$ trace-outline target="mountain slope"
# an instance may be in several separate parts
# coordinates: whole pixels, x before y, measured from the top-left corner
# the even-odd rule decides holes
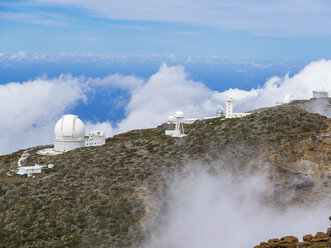
[[[28,160],[28,164],[32,165],[38,161],[42,163],[52,163],[56,166],[33,178],[8,177],[6,173],[17,166],[17,161],[22,151],[0,157],[0,241],[0,247],[139,247],[148,233],[144,224],[149,216],[162,214],[148,209],[145,204],[146,200],[156,201],[173,172],[182,167],[198,161],[216,168],[220,160],[234,174],[255,173],[267,168],[271,183],[278,186],[276,191],[265,199],[266,203],[279,207],[289,204],[311,204],[322,199],[331,191],[331,120],[321,115],[309,113],[294,106],[279,106],[239,119],[214,119],[184,127],[191,134],[181,139],[173,138],[164,135],[167,124],[154,129],[136,130],[110,138],[104,146],[77,149],[54,157],[32,155]],[[290,188],[295,193],[290,197],[284,197]]]

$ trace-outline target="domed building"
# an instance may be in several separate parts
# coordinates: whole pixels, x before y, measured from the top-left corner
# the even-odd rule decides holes
[[[54,147],[54,151],[60,152],[64,152],[85,146],[85,127],[83,122],[75,115],[63,115],[61,119],[56,123],[54,130],[55,134]]]

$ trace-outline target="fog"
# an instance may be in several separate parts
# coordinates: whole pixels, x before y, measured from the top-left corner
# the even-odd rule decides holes
[[[307,111],[320,114],[321,115],[323,115],[329,118],[331,118],[331,106],[328,101],[328,99],[317,99],[317,101],[316,101],[312,104],[311,108],[306,108]]]
[[[267,180],[268,176],[265,172],[257,175],[242,175],[238,177],[227,171],[208,173],[205,165],[198,165],[182,171],[178,171],[169,182],[162,199],[166,204],[160,206],[154,203],[146,202],[147,207],[155,212],[159,211],[161,218],[151,216],[146,224],[148,236],[145,248],[159,247],[174,248],[215,248],[224,247],[235,248],[252,247],[271,238],[279,238],[289,235],[297,236],[301,240],[302,236],[310,233],[314,234],[319,231],[325,231],[329,225],[328,216],[331,214],[327,199],[317,205],[309,206],[303,204],[281,208],[268,203],[265,199],[270,199],[274,191],[272,184]],[[288,192],[283,198],[289,198],[295,192]]]

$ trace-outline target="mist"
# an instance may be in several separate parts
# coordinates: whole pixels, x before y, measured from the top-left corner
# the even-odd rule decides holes
[[[146,202],[146,207],[158,213],[159,217],[155,216],[150,216],[146,224],[148,236],[145,248],[159,247],[176,248],[214,248],[225,247],[234,248],[253,247],[263,241],[267,241],[271,238],[279,238],[290,235],[296,236],[300,241],[304,235],[326,230],[329,224],[328,217],[330,213],[330,201],[324,201],[314,205],[301,204],[284,207],[280,207],[266,200],[271,199],[274,192],[274,186],[268,179],[267,173],[263,172],[253,175],[240,172],[238,176],[224,170],[220,172],[208,172],[207,166],[202,164],[180,171],[176,172],[172,179],[168,181],[167,188],[161,200],[164,204]],[[294,194],[293,191],[281,197],[287,198]]]
[[[331,118],[331,106],[328,100],[329,99],[316,99],[310,108],[305,108],[307,111],[320,114],[321,115],[323,115],[329,118]]]

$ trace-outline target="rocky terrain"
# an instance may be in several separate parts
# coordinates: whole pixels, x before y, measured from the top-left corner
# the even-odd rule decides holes
[[[272,239],[269,239],[268,242],[261,242],[260,245],[255,246],[254,248],[327,248],[331,247],[331,228],[329,228],[327,232],[328,233],[319,232],[314,236],[310,234],[303,237],[303,242],[299,242],[299,240],[295,237],[291,236],[287,236],[283,237],[280,239],[276,238]]]
[[[218,169],[219,164],[224,164],[223,168],[235,174],[253,174],[263,170],[268,171],[268,180],[275,186],[274,191],[264,197],[264,203],[279,208],[292,204],[311,205],[331,194],[331,120],[324,116],[306,111],[294,105],[286,105],[264,110],[240,119],[214,119],[185,126],[186,131],[189,135],[181,139],[168,137],[163,134],[168,125],[162,125],[154,129],[136,130],[109,138],[104,146],[77,149],[57,156],[42,156],[34,154],[28,158],[28,164],[32,165],[37,162],[55,164],[54,168],[45,170],[34,178],[21,178],[7,175],[8,171],[17,167],[17,162],[23,151],[0,157],[0,247],[141,247],[144,239],[150,235],[145,226],[146,221],[153,216],[162,216],[162,206],[168,204],[166,198],[162,198],[162,193],[169,177],[181,167],[190,168],[191,163],[202,162],[211,170]],[[271,240],[256,247],[262,248],[273,247],[297,247],[281,245],[284,240]],[[148,208],[145,201],[157,203],[155,208]],[[321,237],[320,233],[316,237],[306,236],[306,242]],[[292,243],[297,241],[291,237]],[[291,195],[286,194],[291,191]]]

